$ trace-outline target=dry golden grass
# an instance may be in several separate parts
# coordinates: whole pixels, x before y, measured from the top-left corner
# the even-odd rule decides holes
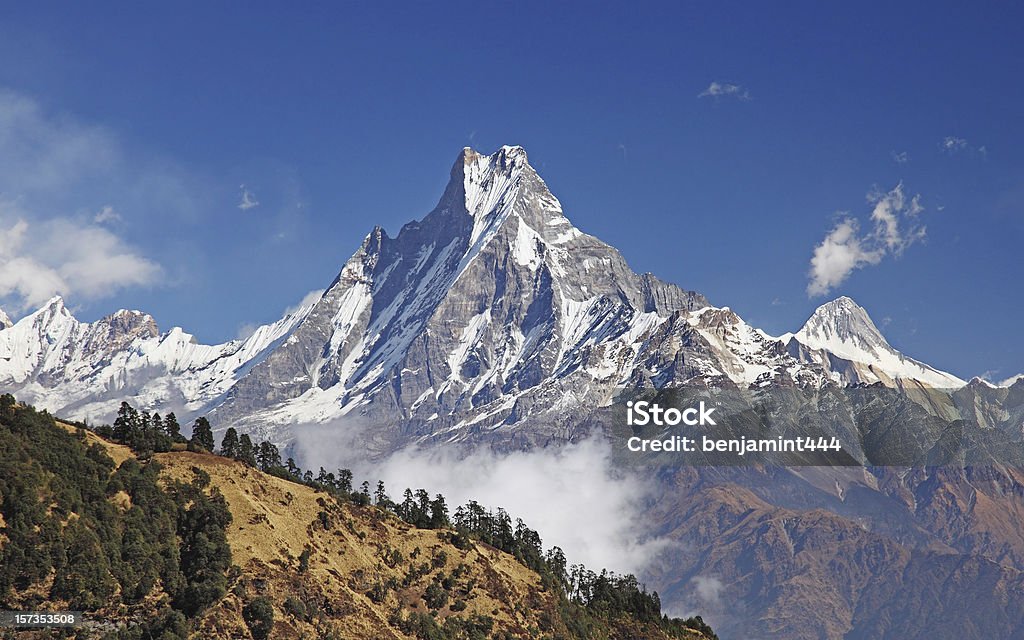
[[[269,598],[274,606],[275,621],[271,639],[330,638],[349,640],[406,639],[394,622],[394,611],[430,613],[441,625],[449,616],[486,616],[494,620],[491,634],[517,638],[552,637],[551,631],[565,631],[555,594],[544,589],[539,576],[505,553],[478,542],[462,550],[449,543],[447,531],[417,529],[381,509],[339,503],[326,493],[258,471],[232,460],[211,454],[178,450],[155,455],[165,481],[192,481],[195,467],[204,471],[226,500],[233,519],[226,532],[234,563],[240,570],[231,574],[228,593],[201,616],[192,639],[251,638],[241,613],[245,604],[260,595]],[[451,575],[455,567],[462,567],[445,606],[431,611],[424,600],[424,592],[439,574]],[[615,622],[611,637],[665,639],[662,632],[623,619]],[[117,464],[135,456],[128,447],[108,442],[89,431],[87,440],[101,445]],[[111,496],[115,505],[129,508],[128,494]],[[304,552],[309,552],[305,570],[300,559]],[[457,613],[451,609],[456,602],[466,607]],[[306,609],[305,615],[295,610],[296,602]],[[64,428],[75,432],[75,426],[58,422]]]
[[[337,504],[328,494],[251,469],[238,462],[204,453],[176,452],[155,455],[168,478],[190,481],[193,467],[201,468],[227,499],[233,518],[227,532],[234,563],[243,569],[243,583],[254,585],[255,595],[268,595],[274,602],[281,637],[297,637],[301,632],[313,633],[313,625],[287,614],[282,608],[285,598],[299,594],[318,602],[318,608],[337,612],[326,617],[342,638],[404,638],[387,620],[398,605],[407,611],[429,611],[421,595],[438,572],[450,573],[459,563],[468,567],[459,584],[476,583],[466,601],[466,609],[457,615],[481,614],[493,617],[496,629],[508,630],[523,638],[537,628],[536,611],[517,604],[540,598],[553,606],[553,594],[543,593],[539,577],[509,555],[481,544],[463,551],[441,538],[442,532],[417,529],[375,508]],[[227,619],[238,619],[242,600],[233,594],[205,617],[222,632]],[[439,551],[448,556],[445,562],[403,588],[401,584],[411,564],[429,563]],[[368,596],[370,589],[391,579],[400,584],[378,603]],[[435,612],[439,621],[452,614],[453,596],[448,605]],[[307,571],[301,574],[299,557],[307,548],[310,552]],[[397,550],[403,560],[390,567],[384,556]]]

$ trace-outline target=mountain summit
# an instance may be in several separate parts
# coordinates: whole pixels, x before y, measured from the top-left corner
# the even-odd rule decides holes
[[[956,388],[966,384],[963,380],[905,356],[891,346],[863,308],[850,298],[843,296],[820,306],[795,336],[798,341],[811,348],[823,351],[853,363],[862,381],[871,382],[881,381],[890,384],[900,379],[915,380],[933,387],[946,388]]]
[[[889,348],[888,343],[864,309],[849,297],[843,296],[819,306],[797,334],[798,338],[807,345],[817,348],[831,347],[841,349],[848,347],[850,354],[868,353],[877,355],[878,351]]]
[[[163,412],[208,413],[220,428],[230,425],[284,440],[286,425],[357,420],[379,425],[380,443],[420,438],[456,440],[487,432],[520,444],[570,436],[559,413],[606,404],[619,388],[688,385],[744,387],[779,384],[820,385],[882,382],[897,387],[906,378],[930,386],[960,386],[962,381],[903,356],[889,345],[864,310],[845,297],[822,306],[799,333],[776,339],[748,325],[730,309],[713,307],[704,296],[632,271],[616,249],[574,227],[521,147],[506,146],[487,156],[468,148],[459,153],[437,206],[420,220],[405,224],[393,238],[379,226],[371,231],[322,295],[246,339],[208,347],[177,327],[161,334],[151,316],[123,310],[94,323],[78,323],[58,298],[0,333],[0,389],[74,418],[108,419],[123,398]]]
[[[233,421],[265,407],[267,398],[278,404],[273,419],[299,422],[327,420],[358,406],[360,413],[381,417],[401,415],[433,433],[435,422],[448,428],[485,409],[503,421],[512,407],[508,400],[563,374],[579,363],[589,340],[620,337],[641,315],[664,318],[678,311],[688,312],[708,304],[703,297],[645,275],[634,274],[616,249],[574,228],[520,147],[504,147],[488,157],[466,148],[455,162],[449,183],[435,209],[419,221],[406,224],[393,239],[380,227],[372,231],[320,300],[286,342],[235,386],[217,413],[217,419]]]

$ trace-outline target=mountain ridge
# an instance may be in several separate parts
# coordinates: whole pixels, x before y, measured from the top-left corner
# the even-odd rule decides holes
[[[607,402],[616,387],[703,384],[746,387],[781,383],[807,385],[876,383],[897,386],[902,376],[932,387],[962,386],[963,381],[904,356],[890,346],[864,311],[847,297],[822,305],[799,332],[776,338],[750,326],[727,307],[713,307],[704,296],[632,270],[615,248],[573,226],[521,147],[505,146],[489,156],[463,148],[452,167],[450,180],[436,207],[421,219],[405,224],[394,238],[379,226],[371,230],[322,295],[246,339],[204,346],[178,327],[159,334],[154,319],[140,312],[120,311],[93,323],[78,323],[57,299],[0,333],[0,387],[76,418],[106,419],[124,397],[185,415],[207,412],[220,428],[231,425],[266,433],[297,423],[324,423],[354,415],[400,422],[406,435],[463,438],[467,428],[511,426],[544,412],[551,399],[571,388],[580,391],[578,402],[598,406]],[[825,332],[852,318],[829,335],[842,333],[854,342],[825,339]],[[47,322],[39,314],[54,306]]]

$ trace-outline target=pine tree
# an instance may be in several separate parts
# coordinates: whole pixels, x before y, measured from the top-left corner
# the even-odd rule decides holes
[[[337,475],[338,489],[345,495],[352,493],[352,483],[353,475],[350,469],[339,469]]]
[[[430,515],[429,524],[430,528],[435,529],[443,528],[449,526],[448,508],[443,494],[437,494],[434,500],[430,504]]]
[[[220,455],[234,459],[238,457],[239,453],[239,438],[236,429],[233,427],[229,427],[225,432],[224,436],[221,443]]]
[[[266,471],[272,468],[281,467],[282,463],[280,454],[278,448],[273,444],[264,440],[259,446],[257,456],[257,460],[261,470]]]
[[[193,426],[191,444],[208,452],[213,452],[215,445],[212,429],[208,420],[204,417],[198,417]]]
[[[255,448],[248,433],[240,436],[237,459],[247,465],[254,467],[258,465],[255,457]]]
[[[263,596],[256,598],[243,608],[243,618],[247,625],[254,640],[264,640],[269,637],[270,633],[273,629],[274,612],[272,604],[270,600]]]
[[[122,402],[113,426],[113,436],[115,440],[124,443],[132,442],[136,437],[140,430],[140,421],[138,413],[131,405],[126,402]]]
[[[175,414],[173,412],[169,412],[165,418],[163,424],[164,433],[171,438],[175,442],[183,441],[180,431],[180,426]]]
[[[375,493],[375,505],[386,508],[390,504],[390,500],[386,493],[384,481],[379,479]]]

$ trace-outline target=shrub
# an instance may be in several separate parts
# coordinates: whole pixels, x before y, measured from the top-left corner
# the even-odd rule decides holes
[[[268,598],[260,596],[254,599],[243,608],[243,618],[247,625],[254,640],[267,640],[273,627],[274,615],[272,603]]]

